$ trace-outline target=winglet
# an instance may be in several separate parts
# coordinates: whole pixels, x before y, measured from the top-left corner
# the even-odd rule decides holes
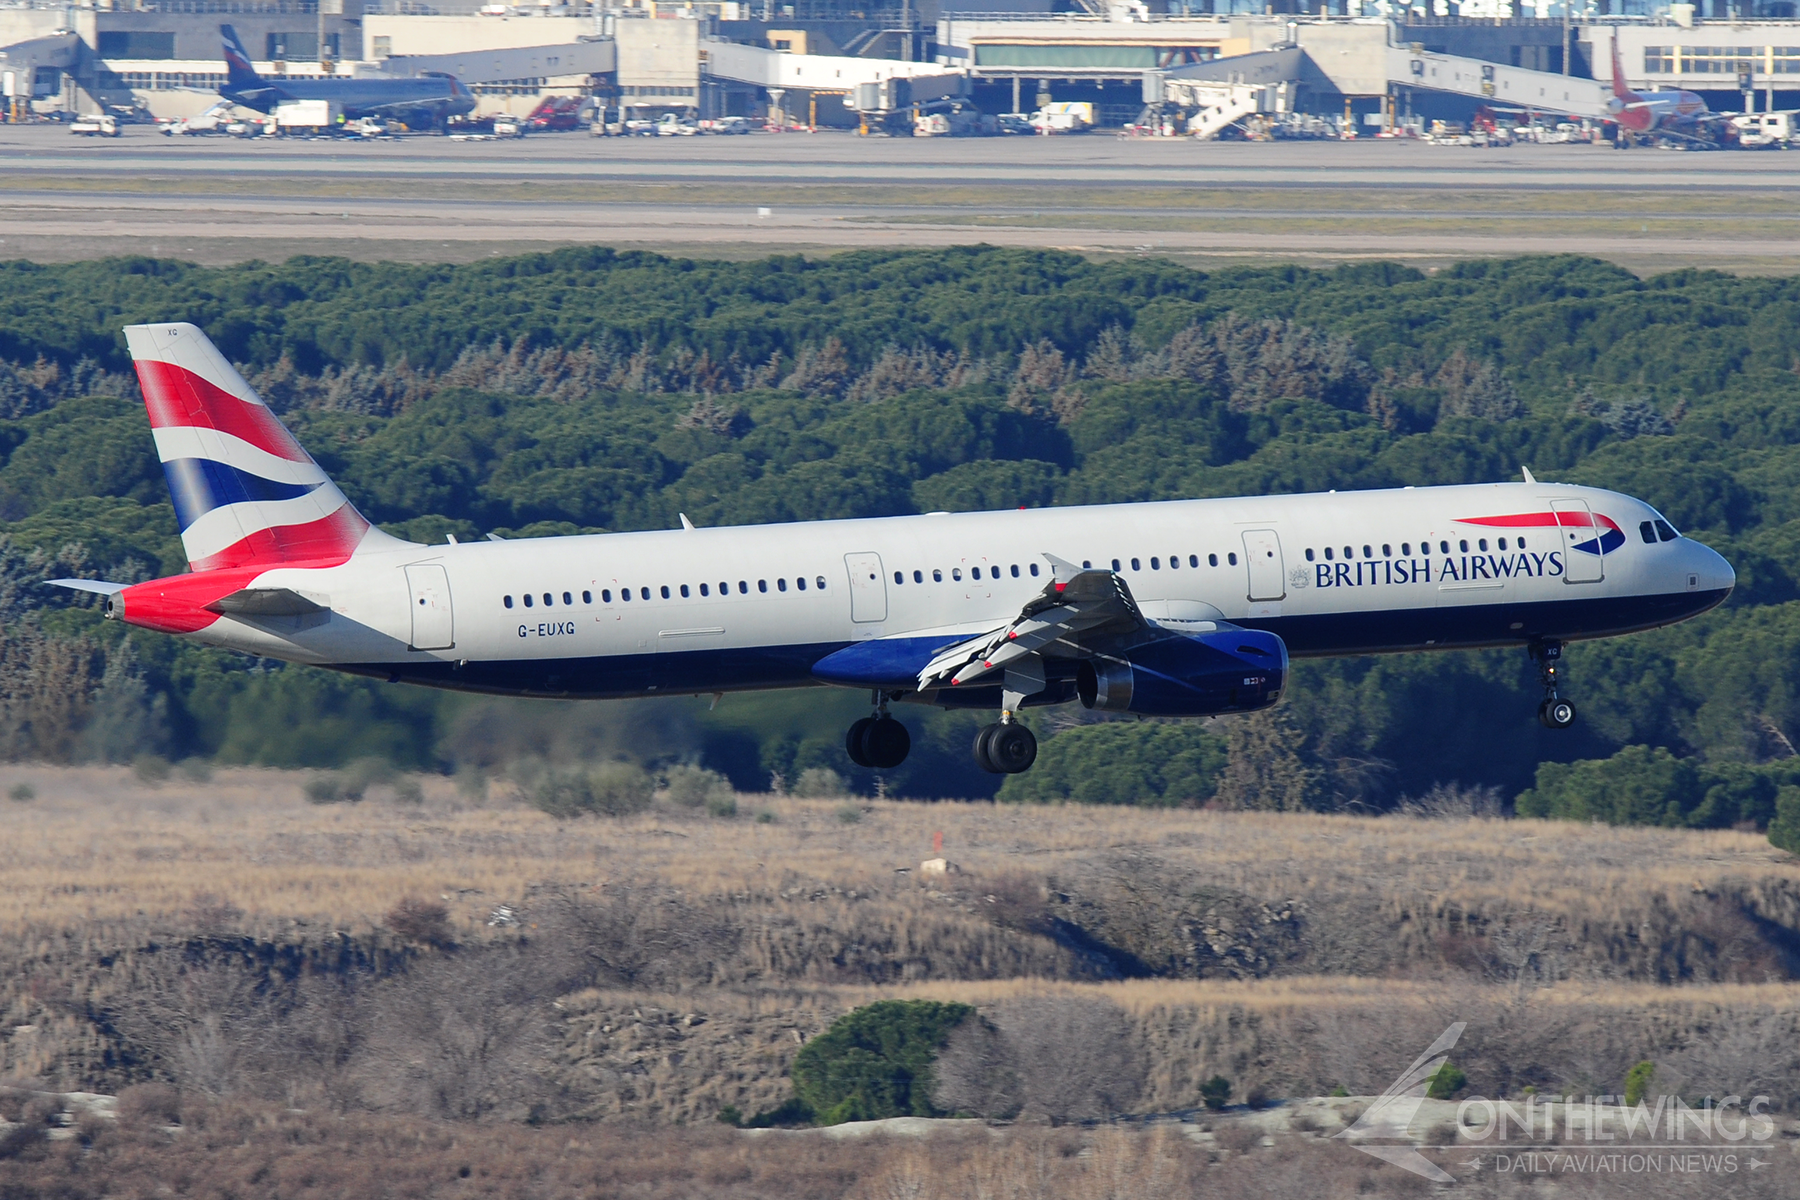
[[[1521,469],[1523,477],[1523,481],[1527,484],[1537,484],[1537,481],[1528,467],[1522,465]]]
[[[1045,551],[1041,556],[1052,566],[1054,591],[1060,591],[1076,576],[1082,572],[1082,568]]]

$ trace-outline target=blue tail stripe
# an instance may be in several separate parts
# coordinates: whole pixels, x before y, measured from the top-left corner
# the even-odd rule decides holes
[[[272,501],[298,498],[316,490],[322,483],[287,483],[267,479],[210,459],[187,458],[168,461],[163,464],[181,530],[185,532],[202,516],[218,507],[250,501]]]

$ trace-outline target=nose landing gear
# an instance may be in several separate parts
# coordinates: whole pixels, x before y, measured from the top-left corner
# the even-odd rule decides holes
[[[846,734],[846,752],[851,761],[861,767],[878,770],[890,770],[902,764],[910,752],[910,736],[905,726],[887,712],[888,696],[878,693],[876,700],[876,713],[853,723]]]
[[[1570,728],[1576,720],[1576,711],[1573,704],[1559,696],[1560,663],[1563,647],[1560,642],[1533,644],[1528,651],[1539,672],[1540,680],[1545,690],[1545,697],[1539,707],[1538,716],[1541,723],[1547,728],[1558,730]]]

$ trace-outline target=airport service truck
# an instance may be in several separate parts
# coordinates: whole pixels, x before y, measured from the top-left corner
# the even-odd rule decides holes
[[[339,106],[329,100],[309,99],[286,101],[277,104],[274,111],[275,125],[281,132],[310,133],[329,133],[339,120],[340,114]]]

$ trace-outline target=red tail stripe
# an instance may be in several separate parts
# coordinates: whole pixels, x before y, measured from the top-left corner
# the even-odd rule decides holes
[[[138,360],[136,365],[152,428],[193,427],[210,428],[235,437],[266,452],[294,462],[311,462],[310,458],[267,407],[239,399],[185,368],[162,361]]]
[[[367,521],[346,503],[330,516],[308,523],[273,527],[255,532],[217,552],[191,563],[192,569],[198,572],[244,567],[272,567],[307,560],[312,566],[336,566],[348,560],[369,529]]]

